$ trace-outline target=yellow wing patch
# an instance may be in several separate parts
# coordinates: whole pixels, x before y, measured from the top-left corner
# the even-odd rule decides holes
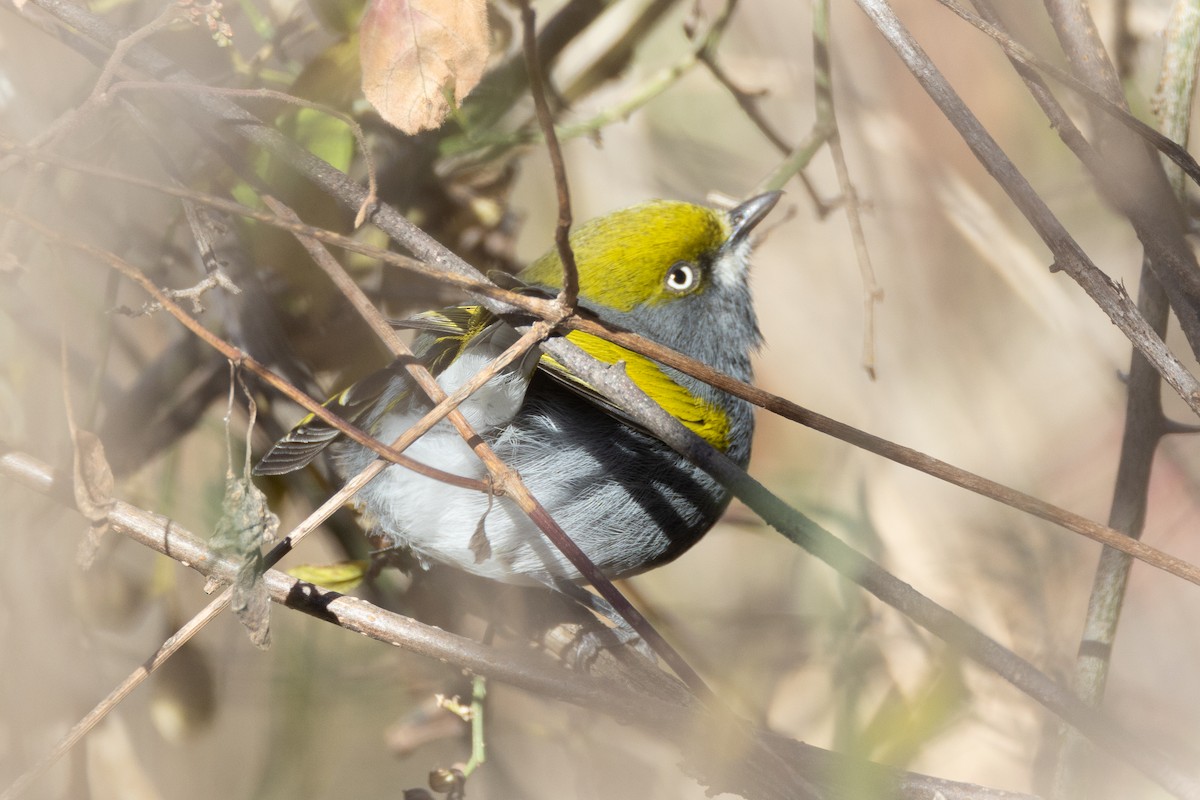
[[[610,364],[623,361],[628,375],[635,384],[687,427],[715,448],[724,452],[729,444],[730,420],[722,408],[694,395],[684,386],[674,382],[657,363],[639,354],[595,336],[579,331],[570,331],[567,338],[597,360]],[[543,355],[539,366],[580,387],[596,397],[597,391],[548,355]]]

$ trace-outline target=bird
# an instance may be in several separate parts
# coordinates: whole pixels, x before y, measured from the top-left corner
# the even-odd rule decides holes
[[[730,492],[702,469],[686,460],[551,356],[535,348],[497,374],[459,407],[471,425],[504,461],[518,472],[530,491],[589,558],[610,580],[635,575],[678,558],[711,529],[731,501]],[[752,380],[752,356],[762,343],[749,284],[751,233],[778,202],[781,192],[762,193],[726,210],[673,200],[654,200],[604,215],[578,226],[569,237],[578,270],[578,306],[598,319],[681,352],[741,381]],[[354,503],[371,529],[423,565],[446,564],[502,583],[551,586],[578,585],[584,578],[511,499],[443,482],[393,463],[357,494]],[[754,425],[751,404],[685,374],[591,334],[572,329],[565,337],[604,363],[622,362],[630,379],[693,432],[741,466],[749,461]],[[449,394],[519,337],[517,328],[477,304],[462,305],[420,313],[398,324],[417,330],[412,350]],[[325,407],[386,443],[394,440],[433,406],[397,360],[328,399]],[[301,469],[327,450],[336,473],[344,480],[364,469],[377,455],[310,414],[270,448],[254,468],[258,475],[278,475]],[[443,471],[486,482],[487,470],[453,427],[444,419],[407,449],[407,456]],[[516,275],[522,290],[551,296],[562,287],[562,261],[554,247]]]

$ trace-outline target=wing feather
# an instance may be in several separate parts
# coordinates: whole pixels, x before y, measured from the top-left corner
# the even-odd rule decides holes
[[[417,356],[434,374],[438,374],[460,354],[470,340],[496,321],[495,317],[478,305],[457,307],[425,312],[393,324],[397,327],[412,328],[423,332],[417,343]],[[271,448],[254,467],[254,474],[265,475],[285,474],[305,467],[341,435],[340,431],[324,422],[314,414],[309,414]],[[389,386],[403,370],[402,361],[396,360],[386,367],[368,375],[327,400],[322,406],[354,424],[378,404]],[[409,393],[405,390],[388,401],[394,403],[402,401]]]

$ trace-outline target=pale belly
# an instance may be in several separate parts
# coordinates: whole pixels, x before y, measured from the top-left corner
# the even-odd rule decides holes
[[[601,570],[614,577],[636,573],[675,557],[690,547],[717,519],[728,501],[726,490],[657,441],[626,426],[545,378],[537,375],[536,385],[515,420],[484,435],[499,456],[517,470],[533,495]],[[359,493],[359,506],[372,523],[398,546],[410,548],[419,559],[444,563],[502,582],[530,584],[552,579],[580,580],[579,572],[544,536],[512,499],[455,487],[393,465]],[[478,458],[447,423],[442,423],[406,451],[419,461],[457,475],[483,480],[487,474]],[[357,472],[374,457],[353,443],[337,446],[337,464],[343,476]],[[397,420],[383,429],[380,439],[394,438],[410,420]]]

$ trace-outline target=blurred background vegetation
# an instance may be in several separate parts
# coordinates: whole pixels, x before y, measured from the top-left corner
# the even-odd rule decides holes
[[[833,3],[830,44],[840,128],[883,300],[875,312],[875,379],[862,367],[864,290],[829,153],[819,151],[807,171],[823,209],[795,178],[756,252],[753,283],[766,344],[756,361],[761,388],[1097,520],[1107,519],[1123,427],[1130,344],[1068,277],[1050,272],[1048,252],[853,3]],[[724,699],[745,716],[791,738],[937,776],[1018,791],[1045,790],[1059,727],[1047,712],[790,544],[736,503],[724,522],[679,561],[628,582],[631,593]],[[394,797],[467,753],[466,727],[429,709],[433,693],[464,693],[462,674],[301,615],[275,610],[271,650],[255,650],[230,614],[211,626],[32,789],[33,797],[156,798]],[[224,483],[227,364],[166,315],[114,315],[146,298],[101,265],[12,224],[0,232],[0,436],[6,445],[69,469],[60,343],[78,423],[103,437],[121,498],[204,534],[216,528]],[[381,197],[481,270],[512,270],[551,246],[556,210],[552,175],[533,128],[514,7],[492,3],[493,61],[484,82],[445,128],[408,138],[385,126],[360,100],[354,0],[244,0],[223,6],[231,46],[219,48],[205,25],[172,24],[147,40],[211,86],[276,89],[343,110],[361,121],[378,169]],[[1060,679],[1069,681],[1099,547],[1052,526],[762,412],[750,474],[908,582]],[[569,0],[536,3],[559,122],[577,221],[653,197],[750,196],[784,159],[716,74],[688,55],[725,6],[711,0]],[[6,785],[207,599],[194,572],[112,536],[88,571],[74,561],[86,524],[56,503],[0,479],[0,785]],[[215,249],[243,294],[207,293],[200,320],[319,397],[382,363],[386,354],[292,238],[261,226],[216,217]],[[599,715],[492,685],[488,722],[491,761],[470,783],[471,798],[702,798],[705,790],[680,770],[675,748]],[[999,50],[937,3],[897,0],[905,22],[1099,267],[1135,291],[1142,249],[1041,115]],[[353,216],[254,147],[221,144],[179,108],[195,97],[129,89],[92,105],[46,145],[59,156],[249,202],[266,186],[310,223],[350,234]],[[1200,595],[1184,582],[1135,564],[1104,709],[1181,764],[1200,764]],[[134,263],[161,286],[188,287],[204,272],[181,204],[155,192],[25,159],[0,174],[3,203]],[[810,3],[762,0],[737,4],[714,51],[717,65],[790,147],[803,141],[815,121]],[[32,4],[0,14],[0,128],[6,141],[31,143],[86,100],[97,78],[96,51]],[[1195,563],[1199,458],[1191,436],[1167,438],[1155,462],[1145,539]],[[1133,111],[1148,116],[1170,2],[1101,0],[1092,7],[1111,52],[1120,40]],[[269,97],[243,100],[249,109],[358,179],[365,167],[347,126]],[[389,316],[462,297],[365,258],[346,256],[345,264]],[[323,563],[362,555],[367,548],[347,513],[287,563]],[[266,487],[286,531],[329,492],[316,474]],[[1155,798],[1162,792],[1107,756],[1093,763],[1094,797]],[[1040,2],[1003,4],[1018,39],[1061,64]],[[163,11],[160,2],[98,0],[89,10],[122,29],[139,28]],[[298,409],[263,393],[257,449],[300,416]],[[354,235],[382,247],[387,240],[369,225]],[[1168,395],[1168,413],[1186,421],[1183,405]]]

